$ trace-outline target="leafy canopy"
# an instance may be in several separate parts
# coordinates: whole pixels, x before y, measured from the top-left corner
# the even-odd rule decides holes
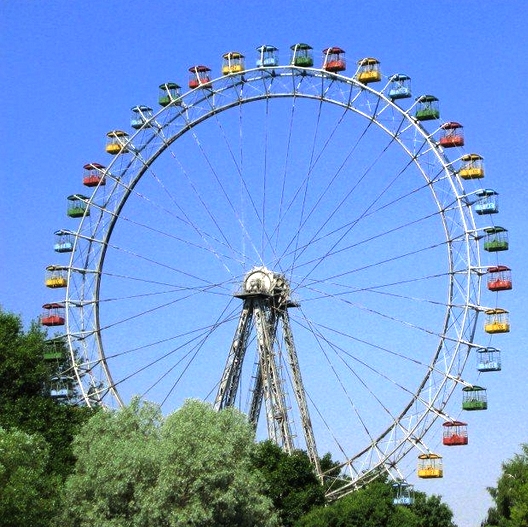
[[[74,473],[67,480],[64,493],[65,511],[61,524],[65,526],[80,527],[97,525],[98,527],[203,526],[275,527],[279,524],[270,501],[263,493],[262,484],[258,473],[251,463],[252,454],[255,448],[253,429],[242,414],[233,409],[216,412],[207,404],[192,400],[187,401],[180,409],[164,419],[158,407],[135,399],[129,406],[117,411],[99,412],[84,427],[73,443],[77,461]]]
[[[305,514],[315,506],[324,504],[325,500],[323,487],[316,476],[306,452],[298,450],[290,454],[285,453],[280,447],[270,441],[264,441],[258,445],[252,462],[259,470],[264,478],[266,493],[272,500],[275,507],[278,511],[283,525],[287,527],[293,525],[295,521]]]
[[[494,506],[488,511],[488,515],[482,526],[515,527],[524,527],[528,526],[528,444],[522,444],[520,453],[515,454],[513,458],[507,461],[502,464],[502,472],[497,482],[497,487],[487,488],[494,502]]]
[[[0,527],[25,526],[35,525],[42,526],[50,524],[55,514],[56,496],[55,489],[61,484],[61,478],[47,470],[49,451],[48,444],[41,438],[15,429],[7,430],[0,428]]]
[[[47,348],[47,336],[36,323],[32,323],[29,329],[25,332],[20,317],[0,310],[0,426],[8,430],[17,429],[30,434],[36,434],[45,439],[49,446],[48,468],[64,477],[71,471],[74,462],[70,445],[81,424],[87,420],[93,412],[91,408],[58,403],[49,396],[49,380],[56,374],[54,367],[64,368],[64,364],[49,364],[44,359],[44,354]]]
[[[327,527],[455,527],[452,521],[453,513],[447,505],[441,502],[440,497],[434,495],[429,497],[420,492],[415,492],[413,505],[409,506],[396,505],[393,503],[394,493],[391,483],[381,477],[375,481],[326,507],[316,507],[294,524],[297,527],[318,527],[323,525]]]

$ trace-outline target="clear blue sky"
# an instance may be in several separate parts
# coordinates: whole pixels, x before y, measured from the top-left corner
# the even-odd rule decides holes
[[[503,298],[511,314],[512,332],[495,343],[503,350],[503,370],[488,382],[489,411],[471,419],[470,445],[444,453],[445,477],[439,481],[417,482],[421,490],[442,495],[455,512],[455,519],[460,527],[478,526],[491,502],[484,487],[493,485],[500,472],[500,463],[519,451],[520,442],[528,442],[527,361],[526,251],[521,238],[526,227],[523,190],[528,172],[526,155],[528,106],[524,97],[528,75],[526,23],[528,11],[525,1],[487,2],[476,0],[431,2],[378,0],[317,2],[205,0],[201,2],[187,0],[150,2],[105,0],[87,2],[4,0],[0,28],[1,99],[3,116],[0,139],[2,193],[0,199],[2,276],[0,302],[4,309],[20,314],[26,323],[37,318],[48,295],[43,283],[45,267],[54,262],[53,231],[64,226],[65,197],[78,189],[84,163],[104,159],[105,132],[126,127],[131,106],[156,100],[158,84],[167,80],[187,81],[187,67],[199,63],[210,64],[218,75],[223,52],[237,49],[252,57],[255,47],[266,42],[285,50],[295,42],[309,42],[317,50],[336,45],[346,49],[350,62],[370,55],[412,76],[414,90],[433,93],[442,101],[443,116],[463,123],[471,150],[483,154],[492,186],[500,192],[501,211],[499,224],[509,228],[511,249],[505,263],[513,269],[514,290]]]

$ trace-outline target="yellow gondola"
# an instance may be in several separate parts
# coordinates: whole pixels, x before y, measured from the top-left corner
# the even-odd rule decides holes
[[[486,311],[486,319],[484,327],[485,332],[490,334],[501,333],[506,333],[510,331],[509,314],[507,310],[500,308],[496,308],[494,309],[490,309]]]
[[[426,479],[431,478],[443,478],[443,469],[442,456],[432,453],[427,454],[423,454],[419,455],[418,460],[418,469],[417,473],[418,477]]]
[[[359,82],[366,84],[380,81],[381,79],[380,62],[374,58],[368,57],[358,61],[359,70],[356,77]]]
[[[62,266],[52,265],[46,266],[46,274],[45,283],[46,287],[53,288],[62,288],[67,286],[67,278],[66,269]]]
[[[106,134],[107,138],[107,143],[105,148],[106,152],[112,155],[116,155],[120,153],[124,153],[128,152],[126,145],[128,141],[128,134],[121,130],[114,130],[110,131]]]
[[[461,157],[462,165],[458,172],[458,174],[461,178],[466,180],[483,178],[484,176],[483,158],[479,155],[474,153],[465,155]]]
[[[237,51],[233,51],[224,54],[223,57],[222,74],[225,75],[239,73],[243,72],[245,70],[244,59],[245,59],[244,55]]]

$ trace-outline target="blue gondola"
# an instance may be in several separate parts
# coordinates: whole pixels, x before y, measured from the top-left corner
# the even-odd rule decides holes
[[[54,232],[55,238],[55,242],[53,247],[55,252],[62,253],[72,252],[73,248],[73,242],[74,236],[71,231],[62,230],[58,230]]]
[[[400,505],[409,506],[414,503],[414,491],[413,486],[405,481],[398,481],[393,484],[393,488],[395,493],[393,500],[394,505]]]
[[[491,347],[483,347],[477,349],[477,370],[480,372],[486,372],[501,371],[501,353],[499,349]]]
[[[258,53],[258,57],[256,63],[256,67],[274,67],[279,65],[278,53],[278,49],[274,46],[270,45],[263,45],[256,48]]]
[[[400,99],[407,98],[411,97],[411,87],[410,83],[411,81],[410,77],[404,74],[396,74],[391,76],[389,80],[391,84],[388,95],[390,99],[395,100]]]
[[[139,106],[135,106],[131,109],[132,113],[130,124],[133,129],[139,129],[144,126],[150,126],[149,121],[153,115],[153,109],[147,106],[141,105]]]
[[[477,214],[481,215],[499,213],[498,200],[498,194],[495,190],[491,189],[482,189],[475,193],[478,199],[475,205],[474,209]]]
[[[73,394],[72,386],[74,381],[69,377],[62,375],[55,377],[51,379],[50,388],[50,396],[55,399],[60,400],[65,400],[70,398]]]

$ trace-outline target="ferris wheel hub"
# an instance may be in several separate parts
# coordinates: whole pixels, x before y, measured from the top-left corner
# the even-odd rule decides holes
[[[246,294],[258,294],[275,296],[285,294],[289,297],[289,286],[285,277],[281,274],[275,273],[263,266],[259,267],[255,267],[248,272],[245,277],[243,283],[243,292]]]

